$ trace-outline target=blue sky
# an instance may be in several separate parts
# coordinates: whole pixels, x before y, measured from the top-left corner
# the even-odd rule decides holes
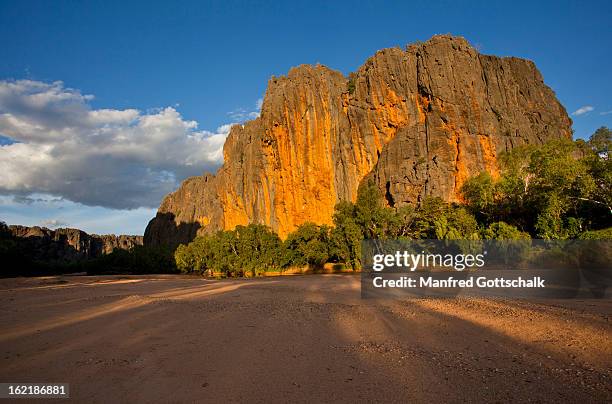
[[[164,2],[100,1],[68,2],[0,1],[0,81],[29,80],[4,88],[4,108],[25,117],[37,115],[55,136],[77,136],[57,119],[79,116],[77,127],[92,135],[103,128],[118,128],[111,138],[133,154],[105,161],[95,154],[97,143],[85,144],[92,154],[84,168],[83,161],[66,157],[76,152],[77,137],[63,144],[62,166],[53,161],[57,176],[50,178],[48,160],[43,177],[39,171],[13,173],[15,190],[21,178],[28,178],[26,188],[0,198],[0,219],[10,223],[68,225],[89,231],[141,234],[164,193],[174,188],[181,178],[217,167],[220,157],[210,150],[219,148],[227,129],[224,125],[257,113],[257,101],[263,96],[269,76],[285,74],[290,67],[304,63],[321,63],[346,73],[354,70],[379,48],[403,45],[441,33],[461,34],[484,53],[532,59],[569,112],[586,111],[573,116],[576,137],[587,137],[601,125],[612,126],[612,85],[610,81],[612,7],[609,2],[546,1],[470,2],[449,1],[377,2],[307,2],[286,5],[279,2]],[[162,142],[155,141],[145,147],[146,154],[132,149],[125,136],[138,138],[150,127],[171,129],[172,143],[186,146],[200,154],[171,153],[165,157]],[[58,155],[56,151],[49,151],[42,142],[19,154],[34,162]],[[104,183],[104,173],[123,175],[126,165],[134,168],[122,183]],[[44,104],[33,104],[23,96],[44,93]],[[88,169],[102,175],[93,182],[86,174]],[[44,135],[35,133],[20,142],[32,142]],[[13,142],[5,137],[0,139],[0,146]],[[172,159],[189,162],[179,166]]]

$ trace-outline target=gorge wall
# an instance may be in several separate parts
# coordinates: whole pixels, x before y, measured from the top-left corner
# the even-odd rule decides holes
[[[129,250],[135,246],[143,244],[143,236],[119,235],[103,235],[89,234],[81,230],[68,228],[61,228],[53,230],[43,227],[35,226],[31,227],[18,225],[6,226],[0,222],[0,230],[7,233],[25,246],[30,258],[37,261],[50,262],[69,263],[94,258],[111,253],[115,249]]]
[[[532,62],[512,57],[498,57],[479,54],[464,38],[445,35],[433,37],[425,43],[408,46],[406,50],[392,48],[379,51],[349,77],[323,66],[304,65],[291,69],[287,75],[269,80],[259,119],[233,126],[224,146],[224,164],[215,175],[207,174],[186,179],[177,191],[165,197],[156,216],[148,225],[145,234],[145,245],[186,243],[199,234],[254,223],[267,224],[283,237],[303,223],[331,224],[335,204],[342,200],[355,201],[359,184],[366,178],[374,179],[391,207],[418,202],[425,196],[439,196],[448,201],[460,201],[460,187],[468,177],[485,170],[495,175],[498,169],[497,154],[523,144],[538,144],[552,138],[571,138],[571,120]]]

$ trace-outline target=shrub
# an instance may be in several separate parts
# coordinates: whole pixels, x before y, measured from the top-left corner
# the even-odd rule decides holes
[[[598,230],[589,231],[581,233],[578,238],[580,239],[587,240],[612,240],[612,227],[609,227],[609,228]]]
[[[348,78],[347,89],[349,93],[349,94],[353,94],[355,92],[356,86],[356,80],[357,76],[356,73],[352,72],[351,71]]]

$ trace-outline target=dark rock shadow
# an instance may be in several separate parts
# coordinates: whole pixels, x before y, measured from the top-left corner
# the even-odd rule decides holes
[[[158,212],[156,216],[148,224],[145,230],[144,237],[144,245],[148,247],[151,246],[157,247],[162,246],[170,247],[173,251],[177,248],[179,244],[187,244],[195,239],[197,233],[201,226],[199,222],[182,222],[178,224],[175,221],[175,215],[169,212],[165,213]]]

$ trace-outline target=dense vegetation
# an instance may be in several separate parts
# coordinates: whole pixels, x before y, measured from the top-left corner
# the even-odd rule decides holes
[[[502,221],[513,225],[537,238],[550,239],[576,238],[585,231],[610,227],[612,217],[612,161],[608,158],[611,142],[610,130],[601,127],[588,142],[554,141],[539,147],[527,146],[514,149],[510,153],[502,154],[501,161],[503,169],[499,178],[493,178],[489,173],[483,173],[469,180],[463,187],[463,194],[468,207],[479,222],[485,225],[495,222]]]
[[[4,224],[0,225],[0,259],[8,268],[19,269],[19,274],[41,274],[85,271],[92,274],[113,273],[153,273],[176,272],[229,276],[256,276],[266,272],[281,272],[293,267],[322,268],[325,263],[335,263],[340,267],[358,269],[361,265],[361,242],[365,239],[441,239],[450,240],[469,239],[525,239],[530,238],[559,239],[576,238],[591,239],[612,238],[612,162],[608,154],[612,144],[610,129],[600,127],[587,142],[563,140],[553,141],[540,146],[521,146],[499,156],[500,170],[495,176],[484,172],[469,179],[461,189],[464,204],[448,203],[439,198],[426,197],[420,204],[391,208],[387,206],[377,186],[371,180],[361,184],[355,204],[344,200],[336,205],[332,226],[304,223],[283,241],[267,226],[254,224],[199,237],[187,245],[180,245],[175,252],[162,248],[138,247],[130,251],[117,250],[110,254],[93,260],[74,263],[49,263],[32,261],[21,243],[10,235]],[[13,274],[5,271],[4,276]]]
[[[447,203],[439,198],[426,198],[418,205],[408,205],[395,209],[386,206],[378,188],[373,182],[365,182],[358,191],[356,203],[344,201],[336,205],[332,227],[307,223],[300,226],[283,241],[267,227],[260,225],[239,226],[234,230],[198,237],[191,244],[179,246],[175,253],[177,267],[183,272],[217,274],[232,276],[257,275],[265,271],[281,271],[289,267],[309,265],[316,268],[328,262],[342,263],[353,269],[360,268],[361,244],[362,239],[519,239],[532,238],[555,239],[578,238],[610,238],[612,214],[612,161],[607,157],[612,143],[610,130],[601,127],[587,142],[563,140],[553,141],[541,146],[524,146],[500,155],[500,172],[495,177],[485,172],[468,180],[462,188],[463,204]]]

